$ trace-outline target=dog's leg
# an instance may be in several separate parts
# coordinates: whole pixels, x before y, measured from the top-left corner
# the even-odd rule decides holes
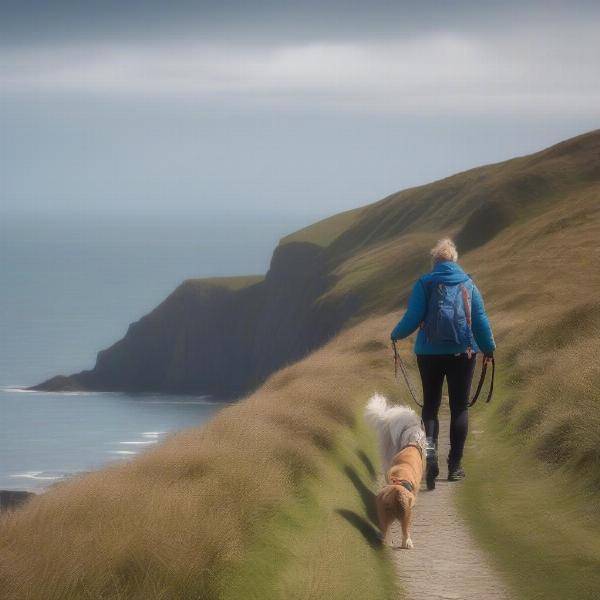
[[[410,534],[410,529],[412,517],[412,508],[407,508],[404,513],[401,520],[402,534],[402,548],[410,549],[414,547]]]
[[[389,515],[384,506],[380,498],[377,498],[377,506],[378,520],[381,533],[381,540],[384,545],[392,546],[392,541],[391,536],[390,527],[392,520]]]
[[[393,547],[393,544],[391,530],[391,523],[389,520],[384,526],[382,530],[382,538],[383,544],[388,546]]]

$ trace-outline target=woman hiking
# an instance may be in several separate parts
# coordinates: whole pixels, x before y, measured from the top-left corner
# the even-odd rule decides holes
[[[461,462],[468,429],[468,404],[477,353],[482,350],[485,362],[492,360],[496,346],[480,292],[470,278],[457,263],[458,255],[455,245],[451,239],[445,238],[438,241],[431,251],[433,269],[418,279],[413,288],[406,312],[391,333],[392,342],[407,337],[420,327],[414,347],[422,383],[423,395],[422,415],[428,444],[426,478],[428,490],[434,489],[439,470],[437,450],[439,428],[438,413],[441,403],[443,380],[447,380],[451,416],[450,427],[450,451],[448,457],[448,481],[457,481],[466,477]]]

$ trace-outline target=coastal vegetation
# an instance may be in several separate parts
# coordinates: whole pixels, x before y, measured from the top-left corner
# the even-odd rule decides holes
[[[427,249],[443,234],[456,238],[461,263],[483,292],[496,337],[499,379],[494,405],[477,405],[461,504],[479,539],[512,583],[516,598],[597,598],[600,587],[600,471],[598,399],[600,367],[594,357],[600,338],[600,270],[600,131],[594,131],[535,154],[476,169],[392,195],[357,212],[321,222],[281,241],[266,277],[235,284],[188,281],[152,313],[131,326],[125,338],[100,354],[95,370],[66,378],[69,382],[106,389],[147,389],[235,394],[254,390],[246,399],[224,409],[204,427],[182,431],[136,459],[61,484],[0,520],[0,592],[7,598],[277,598],[295,596],[322,598],[367,598],[387,598],[394,594],[393,575],[378,541],[372,515],[372,490],[378,465],[372,437],[363,430],[359,411],[375,389],[400,400],[404,391],[393,384],[387,341],[416,276],[428,268]],[[401,346],[410,364],[410,343]]]

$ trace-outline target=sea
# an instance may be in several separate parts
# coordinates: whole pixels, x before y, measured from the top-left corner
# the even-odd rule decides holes
[[[172,396],[155,393],[134,394],[101,392],[45,393],[22,390],[57,374],[69,374],[94,366],[96,353],[124,336],[129,323],[145,315],[187,278],[266,273],[273,248],[281,237],[312,222],[304,215],[275,214],[109,213],[0,213],[0,490],[25,490],[39,492],[74,474],[97,469],[113,461],[131,460],[176,430],[200,426],[224,405],[208,396]]]

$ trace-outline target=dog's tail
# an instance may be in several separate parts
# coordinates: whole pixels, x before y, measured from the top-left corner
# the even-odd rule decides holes
[[[385,511],[396,515],[398,507],[401,514],[406,514],[410,508],[411,510],[416,503],[415,495],[404,488],[405,487],[390,485],[386,485],[380,492],[378,496],[378,501]]]
[[[415,504],[416,499],[414,493],[409,491],[402,487],[399,491],[399,496],[398,500],[405,513],[409,509],[413,508]]]
[[[384,472],[388,469],[395,451],[395,446],[390,429],[389,408],[387,398],[377,393],[372,396],[367,404],[365,411],[365,419],[370,426],[377,432]]]
[[[365,418],[371,427],[378,431],[379,431],[383,423],[387,426],[386,416],[388,408],[388,403],[387,398],[376,392],[370,399],[366,407],[365,414]]]

